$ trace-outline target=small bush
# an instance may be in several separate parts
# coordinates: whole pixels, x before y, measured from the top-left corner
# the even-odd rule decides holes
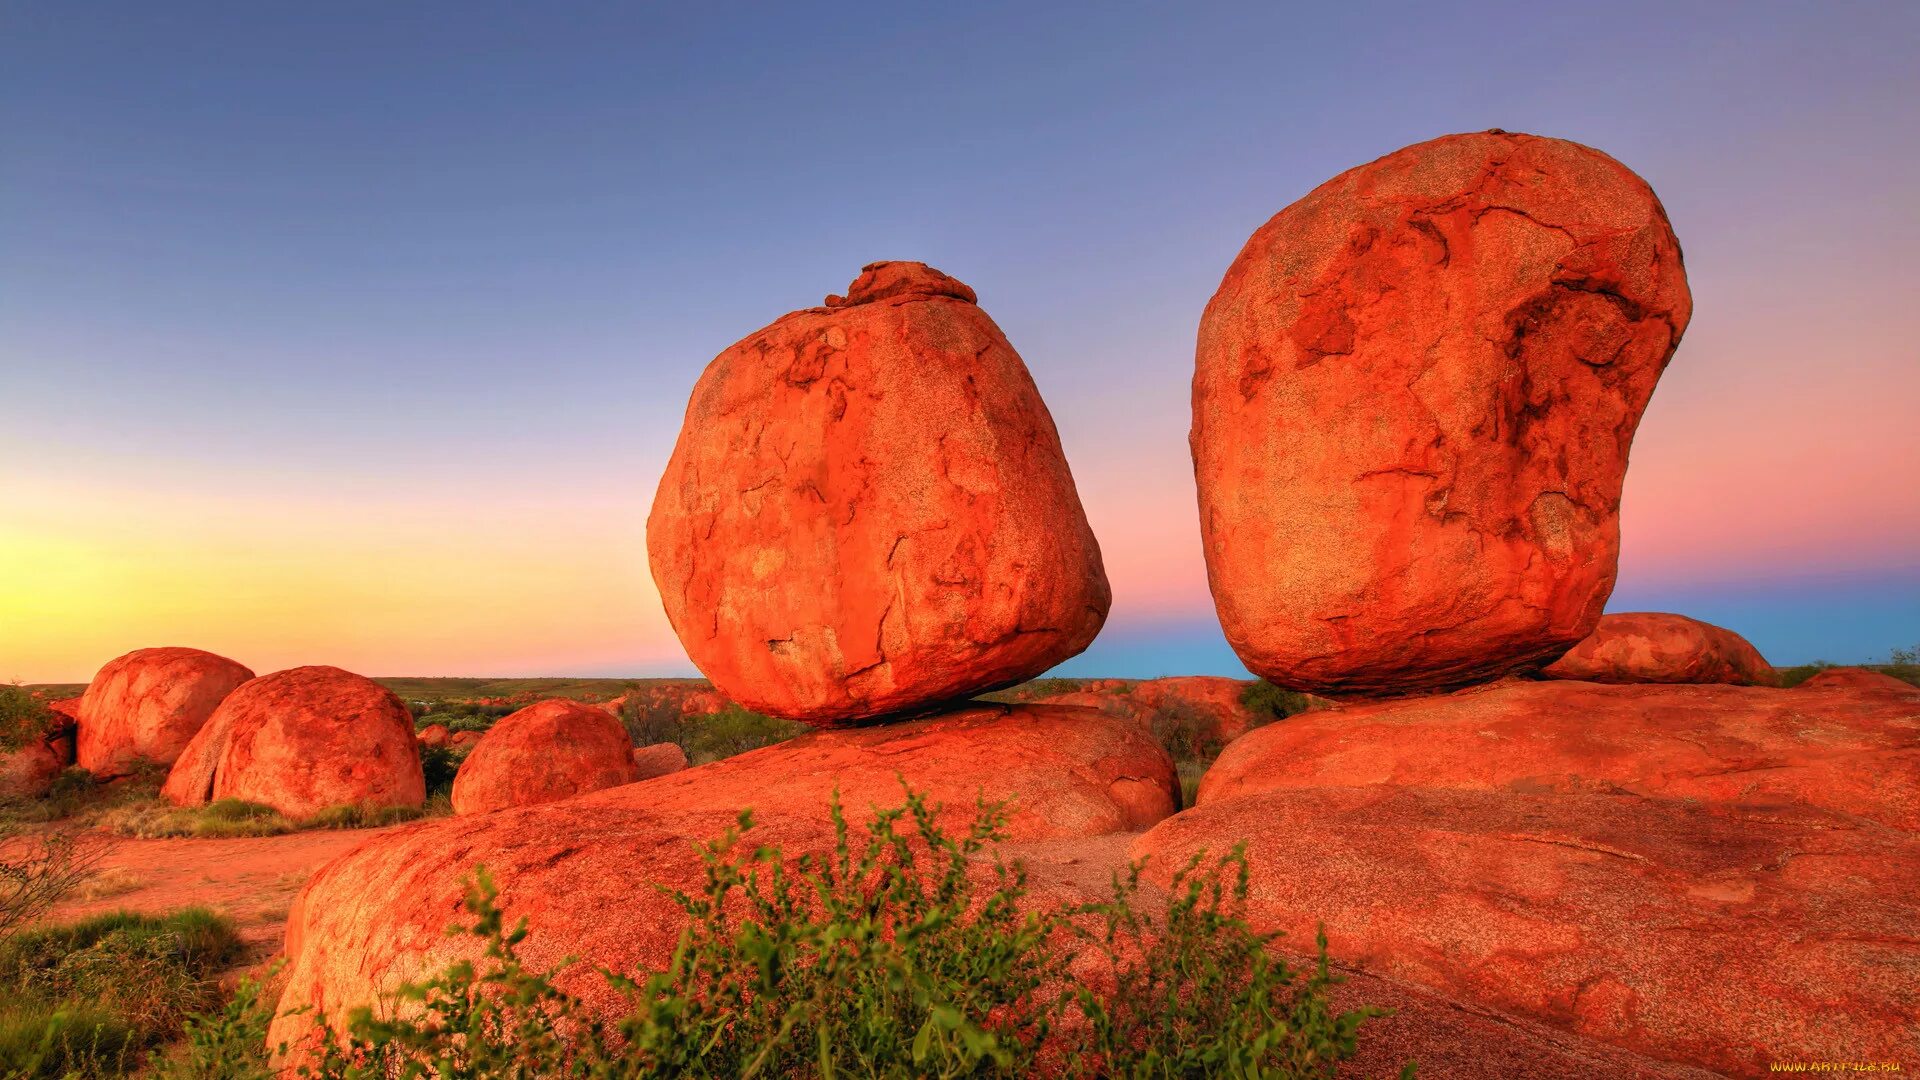
[[[771,717],[730,704],[726,709],[710,716],[687,719],[682,740],[677,740],[693,763],[704,763],[729,757],[774,744],[796,736],[808,730],[804,725]]]
[[[1023,868],[984,858],[1005,827],[1004,807],[982,806],[973,827],[959,840],[944,834],[924,799],[908,791],[905,806],[880,812],[857,841],[833,800],[836,843],[831,855],[787,860],[776,850],[743,844],[752,815],[702,850],[706,887],[697,895],[670,893],[691,920],[667,969],[641,977],[601,973],[629,1002],[628,1014],[612,1024],[518,960],[527,925],[507,926],[484,868],[476,872],[466,899],[471,934],[487,943],[481,963],[457,962],[432,979],[401,988],[393,1016],[362,1007],[313,1046],[315,1075],[342,1080],[394,1076],[832,1077],[1025,1076],[1039,1069],[1071,1077],[1233,1076],[1330,1079],[1374,1010],[1334,1011],[1323,938],[1318,965],[1303,976],[1268,952],[1274,936],[1255,933],[1242,917],[1249,879],[1239,850],[1208,866],[1199,856],[1175,875],[1166,916],[1148,919],[1137,908],[1139,866],[1115,881],[1112,901],[1049,911],[1030,908]],[[1079,978],[1075,948],[1106,972]],[[260,1021],[227,1016],[223,1029],[256,1031]]]
[[[1264,679],[1259,679],[1244,689],[1241,695],[1241,703],[1256,715],[1256,722],[1268,722],[1289,717],[1308,710],[1310,706],[1309,696],[1301,692],[1284,689]]]
[[[419,750],[426,789],[429,798],[439,795],[450,794],[453,782],[466,754],[466,748],[421,745]]]
[[[0,752],[14,751],[42,737],[54,723],[55,717],[44,701],[18,685],[0,683]]]
[[[68,830],[47,832],[33,839],[16,836],[11,826],[0,826],[0,948],[7,948],[14,936],[46,913],[63,898],[95,876],[97,866],[106,849],[99,839]]]
[[[137,1070],[146,1045],[139,1032],[108,1010],[85,1005],[57,1005],[36,999],[20,998],[0,1005],[0,1076],[10,1080],[70,1080],[125,1076]]]
[[[630,693],[620,706],[619,717],[635,746],[645,746],[669,742],[679,744],[686,750],[691,725],[698,722],[685,719],[679,703],[664,696],[647,695],[638,691]]]

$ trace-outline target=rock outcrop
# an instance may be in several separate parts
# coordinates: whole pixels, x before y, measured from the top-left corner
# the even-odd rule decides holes
[[[670,621],[692,660],[725,696],[755,711],[830,727],[915,710],[1029,679],[1086,648],[1103,623],[1111,599],[1096,543],[1086,522],[1051,418],[1020,358],[965,285],[920,263],[889,262],[869,265],[841,299],[788,315],[719,354],[695,386],[681,433],[653,504],[647,530],[650,565]]]
[[[1593,631],[1616,576],[1619,500],[1631,439],[1643,410],[1691,315],[1679,246],[1656,196],[1641,179],[1605,154],[1570,142],[1495,131],[1444,137],[1401,150],[1328,181],[1260,227],[1234,262],[1203,316],[1197,348],[1191,437],[1209,582],[1227,639],[1249,669],[1282,686],[1338,697],[1407,694],[1470,684],[1555,658]]]
[[[1842,689],[1879,691],[1905,694],[1920,694],[1920,688],[1888,674],[1859,667],[1831,667],[1822,670],[1800,683],[1795,689],[1819,690]]]
[[[639,780],[631,741],[622,725],[603,710],[574,700],[556,698],[543,701],[514,712],[490,728],[462,761],[450,793],[454,811],[459,814],[482,813],[555,801]]]
[[[230,692],[254,676],[250,670],[236,662],[199,649],[167,647],[137,650],[114,659],[101,668],[82,697],[77,719],[76,764],[99,777],[127,775],[143,764],[170,766]]]
[[[1196,801],[1202,805],[1266,791],[1373,785],[1521,793],[1621,791],[1652,798],[1722,802],[1799,803],[1906,830],[1920,830],[1920,710],[1910,703],[1852,691],[1794,691],[1724,686],[1611,686],[1573,682],[1510,681],[1444,696],[1355,706],[1299,715],[1255,730],[1227,747],[1202,780]]]
[[[425,802],[424,778],[411,716],[397,697],[371,680],[331,666],[293,668],[253,679],[229,694],[174,764],[161,793],[176,805],[193,806],[228,797],[268,805],[290,818],[304,819],[330,807],[346,805],[417,807]]]
[[[1323,925],[1333,955],[1368,972],[1433,988],[1471,1012],[1497,1009],[1662,1059],[1741,1076],[1764,1074],[1771,1061],[1912,1060],[1920,1055],[1920,944],[1911,932],[1920,909],[1920,849],[1913,834],[1805,807],[1748,807],[1616,794],[1381,786],[1273,790],[1200,805],[1161,824],[1134,843],[1133,857],[1148,857],[1147,878],[1159,882],[1194,853],[1245,841],[1251,868],[1249,918],[1259,929],[1283,931],[1291,948],[1306,952]]]
[[[973,819],[977,799],[1010,800],[1008,832],[1020,840],[1093,836],[1145,827],[1174,811],[1178,795],[1172,763],[1135,725],[1088,710],[1027,705],[976,707],[936,719],[811,734],[715,763],[555,803],[426,822],[380,835],[319,871],[297,900],[289,922],[287,990],[268,1042],[298,1046],[312,1032],[312,1006],[333,1017],[395,985],[476,953],[474,939],[443,933],[459,912],[464,879],[481,863],[488,868],[509,921],[526,916],[530,927],[521,955],[540,971],[569,955],[582,959],[558,976],[561,986],[611,1010],[622,1004],[594,971],[595,964],[630,972],[664,965],[684,923],[679,909],[650,885],[696,888],[702,865],[690,842],[717,838],[745,807],[755,812],[749,843],[779,846],[789,856],[828,850],[834,839],[828,808],[836,791],[856,829],[876,806],[900,805],[903,782],[942,806],[942,824],[962,832]]]
[[[1603,616],[1592,634],[1541,672],[1548,677],[1606,683],[1716,683],[1769,686],[1777,680],[1773,669],[1755,647],[1735,632],[1684,616],[1662,613],[1617,613]]]
[[[689,767],[689,760],[684,750],[676,743],[660,743],[632,749],[632,758],[638,774],[637,779],[651,779],[684,770]]]

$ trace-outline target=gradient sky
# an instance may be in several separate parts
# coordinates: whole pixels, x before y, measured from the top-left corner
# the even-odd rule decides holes
[[[717,351],[781,314],[842,289],[865,261],[920,258],[970,283],[1021,352],[1052,409],[1115,588],[1108,630],[1066,673],[1242,673],[1220,637],[1205,589],[1185,438],[1194,333],[1202,306],[1252,229],[1334,173],[1430,136],[1495,126],[1574,139],[1606,150],[1653,183],[1684,245],[1697,314],[1641,426],[1625,491],[1623,571],[1611,608],[1675,610],[1731,625],[1778,662],[1874,660],[1920,635],[1920,120],[1920,3],[1881,3],[946,5],[123,4],[7,1],[0,25],[0,679],[81,680],[117,653],[161,643],[210,647],[263,671],[311,662],[388,675],[690,674],[645,572],[643,520],[695,378]]]

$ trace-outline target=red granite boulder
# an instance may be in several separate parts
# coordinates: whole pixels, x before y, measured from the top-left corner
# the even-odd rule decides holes
[[[537,970],[570,956],[581,959],[558,977],[561,986],[608,1010],[622,1007],[593,969],[597,964],[624,971],[664,965],[684,924],[679,909],[653,887],[696,888],[702,864],[691,842],[716,838],[745,807],[754,810],[753,843],[779,846],[790,856],[829,850],[834,838],[828,808],[836,791],[857,829],[875,806],[899,805],[904,783],[942,805],[940,820],[958,831],[973,820],[976,799],[1010,800],[1009,834],[1018,839],[1081,838],[1143,828],[1173,812],[1178,795],[1172,762],[1137,726],[1087,710],[1027,705],[976,707],[933,719],[810,734],[718,762],[560,802],[426,822],[380,835],[319,871],[297,900],[289,921],[287,989],[268,1042],[298,1046],[312,1032],[313,1007],[335,1017],[399,983],[476,953],[473,939],[443,933],[459,912],[463,881],[479,863],[488,868],[509,921],[527,917],[530,929],[521,954]]]
[[[1888,674],[1858,667],[1831,667],[1822,670],[1800,683],[1795,689],[1820,690],[1845,689],[1913,694],[1920,693],[1920,688]]]
[[[1660,613],[1617,613],[1603,616],[1592,634],[1541,672],[1551,678],[1607,683],[1717,683],[1770,686],[1777,682],[1773,668],[1745,638],[1727,629],[1679,615]]]
[[[1619,499],[1633,432],[1692,309],[1679,247],[1658,199],[1642,179],[1603,153],[1567,141],[1494,131],[1433,139],[1340,174],[1284,210],[1253,234],[1205,310],[1197,343],[1191,438],[1209,583],[1227,639],[1250,670],[1282,686],[1335,696],[1398,695],[1466,685],[1556,658],[1593,631],[1616,577]]]
[[[689,767],[689,760],[683,748],[674,743],[660,743],[632,749],[632,757],[638,774],[637,779],[650,779],[681,771]]]
[[[303,819],[335,806],[418,807],[425,803],[424,779],[411,715],[397,697],[370,680],[334,667],[300,667],[252,679],[229,694],[174,764],[161,793],[170,801],[189,807],[228,797],[268,805],[290,818]]]
[[[694,663],[726,697],[756,711],[826,727],[913,710],[1027,680],[1086,648],[1104,621],[1111,600],[1097,545],[1085,519],[1051,418],[1019,356],[965,285],[921,263],[875,263],[827,306],[791,313],[719,354],[700,378],[649,517],[647,535],[651,569],[671,623]]]
[[[77,717],[76,764],[100,777],[127,775],[143,763],[169,767],[231,691],[254,676],[250,670],[236,662],[199,649],[168,647],[137,650],[112,660],[100,669],[83,695]]]
[[[486,812],[559,800],[639,780],[631,741],[621,723],[596,707],[568,699],[549,699],[514,712],[491,727],[464,759],[456,775],[451,795],[454,812],[462,814]]]
[[[424,747],[443,748],[448,746],[451,734],[447,725],[435,723],[419,729],[416,734],[417,741]]]

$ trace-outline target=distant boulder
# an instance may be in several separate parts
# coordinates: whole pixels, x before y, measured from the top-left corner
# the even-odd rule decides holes
[[[436,723],[417,730],[416,737],[421,746],[436,748],[443,748],[448,746],[451,733],[446,725]]]
[[[99,777],[127,775],[143,763],[170,767],[228,694],[255,675],[237,662],[194,648],[166,647],[137,650],[112,660],[97,673],[81,699],[77,720],[76,764]]]
[[[569,699],[557,698],[536,703],[503,718],[487,731],[462,762],[452,786],[452,803],[455,813],[470,814],[545,803],[639,780],[632,744],[622,725],[597,707]]]
[[[689,760],[683,748],[674,743],[661,743],[633,749],[633,757],[638,773],[637,779],[650,779],[681,771],[689,767]]]
[[[257,678],[230,693],[174,764],[161,793],[174,804],[191,806],[231,797],[270,806],[291,818],[304,819],[330,807],[353,804],[375,807],[420,807],[425,802],[425,784],[413,722],[404,704],[389,691],[366,678],[331,666],[293,668]]]
[[[1885,691],[1909,694],[1920,693],[1920,688],[1888,674],[1858,667],[1830,667],[1820,671],[1799,684],[1797,689],[1843,689]]]
[[[1735,685],[1773,685],[1777,680],[1773,669],[1755,647],[1736,632],[1677,614],[1635,612],[1604,615],[1593,633],[1541,673],[1550,678],[1606,683],[1721,683]]]

